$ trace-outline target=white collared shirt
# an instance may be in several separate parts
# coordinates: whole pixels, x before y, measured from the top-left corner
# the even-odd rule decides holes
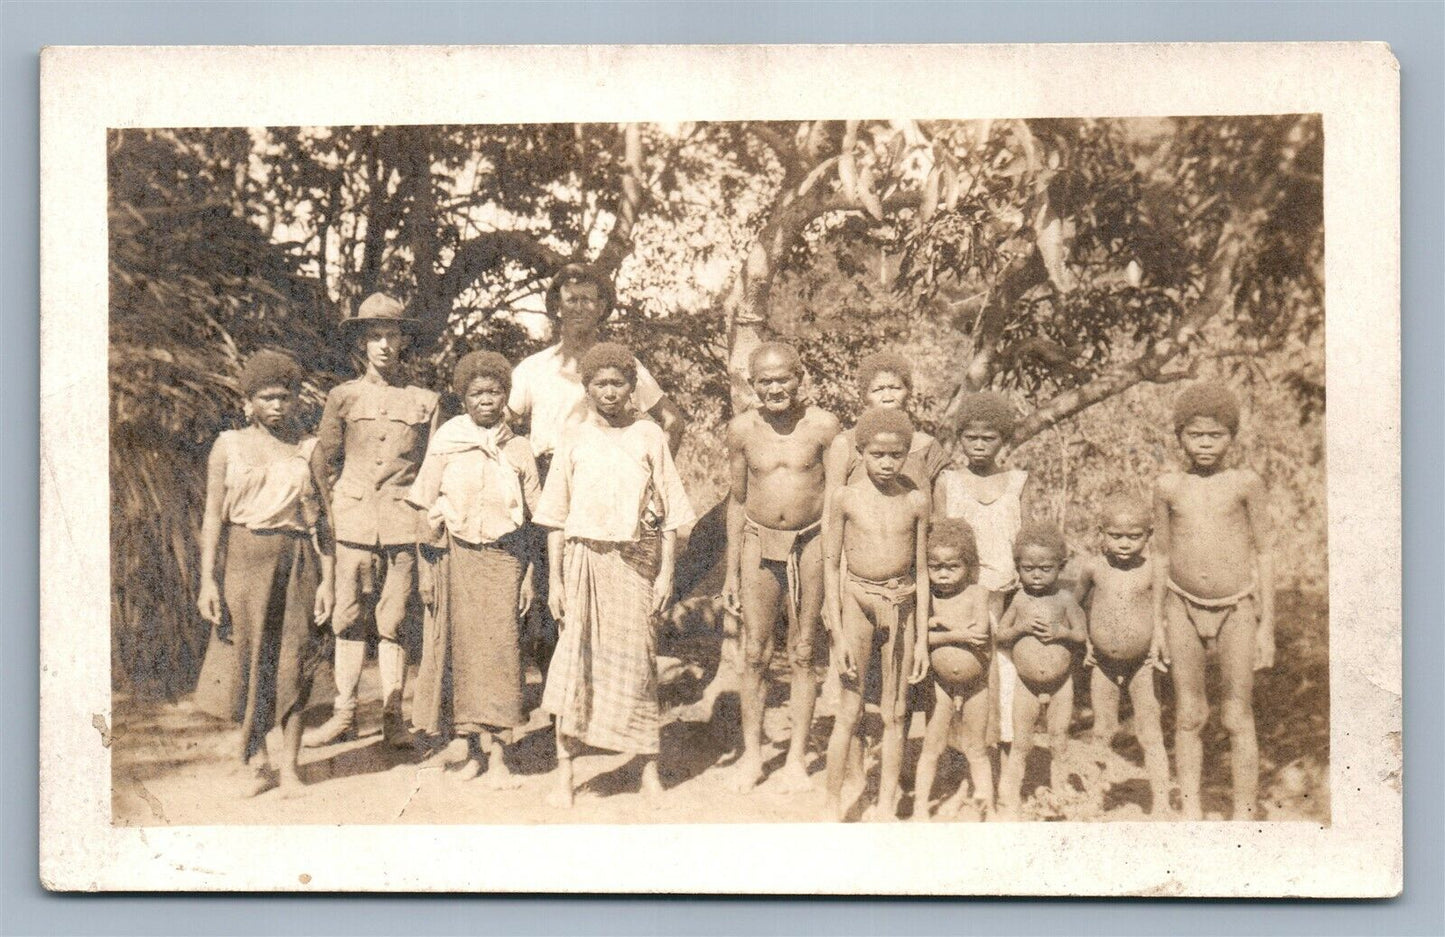
[[[535,454],[541,456],[552,454],[561,440],[564,427],[586,413],[586,392],[578,370],[578,362],[564,360],[559,343],[526,358],[514,367],[508,407],[516,416],[531,420],[528,436]],[[651,374],[639,361],[637,365],[637,379],[632,398],[633,406],[639,414],[648,412],[663,398],[663,392]]]

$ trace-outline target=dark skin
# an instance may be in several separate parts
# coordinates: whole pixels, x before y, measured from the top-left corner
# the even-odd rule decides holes
[[[824,615],[842,682],[840,700],[827,753],[825,814],[833,819],[842,819],[845,809],[842,796],[845,766],[863,708],[861,674],[868,665],[876,645],[873,627],[860,612],[844,611],[842,587],[842,556],[846,550],[850,573],[876,582],[905,577],[925,569],[929,499],[901,474],[911,440],[890,432],[879,432],[858,449],[867,477],[833,492],[828,499],[829,522],[824,529]],[[914,624],[886,637],[883,651],[884,728],[881,749],[879,802],[870,815],[878,819],[895,819],[901,768],[903,722],[900,701],[907,684],[921,682],[928,668],[927,623],[930,592],[926,576],[916,575]]]
[[[199,548],[201,571],[198,609],[203,619],[218,629],[224,629],[221,572],[217,561],[224,548],[226,533],[223,512],[228,454],[222,446],[215,446],[209,458],[207,494]],[[296,393],[286,386],[261,387],[247,401],[253,423],[237,437],[250,462],[262,463],[291,455],[302,438],[302,430],[294,419]],[[320,557],[320,580],[314,602],[313,619],[318,628],[329,621],[334,604],[334,552],[332,538],[324,516],[318,520],[313,541]],[[297,767],[302,736],[300,712],[283,718],[283,755],[277,782],[287,792],[302,786]],[[247,793],[257,794],[271,786],[269,759],[264,749],[259,753],[258,780]]]
[[[1118,713],[1120,690],[1115,678],[1125,681],[1134,709],[1134,729],[1143,753],[1153,796],[1151,813],[1159,815],[1168,811],[1169,771],[1162,733],[1160,708],[1155,686],[1155,671],[1165,669],[1161,661],[1147,652],[1132,660],[1121,660],[1111,650],[1134,647],[1152,648],[1153,615],[1152,574],[1143,551],[1150,537],[1150,519],[1146,511],[1125,508],[1105,518],[1099,529],[1103,555],[1083,564],[1074,592],[1081,604],[1088,600],[1090,640],[1085,662],[1090,668],[1090,697],[1094,715],[1093,733],[1097,741],[1108,745],[1120,729]],[[1095,659],[1096,645],[1104,665]]]
[[[633,380],[618,368],[606,367],[599,370],[585,386],[597,419],[607,428],[622,429],[634,423],[629,403],[634,387]],[[560,629],[566,628],[566,600],[563,573],[565,534],[562,529],[548,531],[548,552],[550,585],[549,608]],[[663,530],[660,535],[660,553],[659,566],[653,586],[652,613],[658,615],[665,611],[671,599],[675,559],[676,530]],[[546,800],[551,806],[570,807],[574,804],[574,742],[559,731],[556,740],[558,763],[555,788]],[[642,756],[641,790],[644,795],[654,802],[662,792],[656,756]]]
[[[758,630],[773,627],[787,597],[775,571],[764,567],[755,556],[743,563],[744,519],[778,530],[801,530],[820,520],[823,508],[824,456],[840,428],[834,416],[799,400],[802,377],[800,364],[793,356],[765,351],[751,364],[751,381],[760,406],[734,417],[727,430],[730,483],[726,568],[723,597],[726,610],[747,624],[745,641],[763,642]],[[743,793],[754,788],[763,777],[762,741],[766,661],[750,663],[745,659],[740,687],[743,752],[733,772],[733,787]],[[794,665],[790,699],[792,735],[779,786],[785,791],[806,790],[810,785],[805,764],[807,738],[817,694],[817,683],[809,667]],[[815,563],[800,562],[800,627],[811,632],[819,625],[823,572]]]
[[[915,798],[912,819],[919,822],[929,821],[929,802],[938,763],[956,723],[963,725],[962,742],[973,785],[973,797],[985,814],[993,807],[992,766],[985,743],[988,704],[986,663],[990,637],[988,590],[971,583],[973,573],[957,546],[933,544],[928,549],[928,569],[933,609],[928,630],[928,642],[934,662],[934,707],[927,724],[915,774]],[[954,681],[937,666],[947,647],[971,655],[978,672],[967,682]],[[940,807],[940,816],[955,816],[967,793],[967,785],[961,785],[956,795]]]
[[[1194,627],[1164,614],[1169,581],[1202,598],[1228,597],[1254,584],[1259,616],[1253,628],[1238,615],[1227,621],[1214,641],[1222,684],[1221,720],[1230,736],[1235,820],[1256,818],[1259,762],[1252,696],[1255,671],[1272,668],[1275,657],[1273,551],[1268,516],[1268,495],[1262,478],[1250,469],[1227,468],[1225,461],[1235,434],[1215,417],[1197,416],[1179,428],[1179,439],[1188,463],[1187,471],[1161,475],[1154,490],[1154,525],[1158,551],[1155,596],[1155,650],[1170,666],[1181,716],[1176,719],[1175,753],[1184,820],[1203,818],[1199,795],[1202,773],[1203,747],[1200,735],[1210,712],[1204,683],[1209,648]]]
[[[511,789],[520,785],[520,778],[513,774],[505,763],[503,743],[497,735],[487,732],[473,738],[468,747],[468,756],[459,773],[459,779],[466,780],[480,776],[480,784],[492,789]],[[482,375],[472,379],[462,394],[462,402],[467,414],[477,426],[492,429],[504,420],[506,412],[507,388],[494,376]],[[534,559],[529,556],[520,583],[517,611],[519,619],[524,621],[534,599],[533,570]],[[485,769],[479,756],[485,753]],[[429,570],[428,564],[421,564],[421,570]]]
[[[1082,649],[1087,639],[1086,616],[1071,594],[1059,588],[1058,581],[1065,558],[1046,545],[1025,543],[1017,552],[1017,567],[1022,589],[999,624],[998,640],[1002,646],[1013,647],[1027,636],[1046,646],[1061,646]],[[1047,724],[1052,754],[1050,762],[1050,786],[1055,787],[1059,778],[1056,768],[1068,743],[1069,721],[1072,715],[1074,691],[1072,677],[1067,674],[1053,693],[1041,693],[1020,676],[1016,677],[1013,701],[1014,739],[1000,776],[999,789],[1000,817],[1016,820],[1027,758],[1033,746],[1033,729],[1041,710],[1047,706]]]

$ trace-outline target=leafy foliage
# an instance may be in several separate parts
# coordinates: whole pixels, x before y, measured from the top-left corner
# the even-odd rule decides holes
[[[922,426],[947,439],[960,393],[985,386],[1008,391],[1024,414],[1014,459],[1036,463],[1054,498],[1078,496],[1124,452],[1147,451],[1157,468],[1158,443],[1093,415],[1150,427],[1170,382],[1195,374],[1222,373],[1272,408],[1268,431],[1286,443],[1244,451],[1310,493],[1322,474],[1323,326],[1322,124],[1315,114],[1225,118],[950,121],[845,121],[131,130],[111,134],[113,478],[121,565],[156,560],[116,569],[118,613],[127,636],[122,671],[145,675],[155,646],[194,648],[195,622],[154,597],[190,595],[203,448],[240,412],[232,381],[239,360],[260,346],[293,348],[315,376],[311,400],[350,371],[345,353],[327,342],[336,321],[366,293],[384,288],[407,300],[429,327],[413,363],[416,380],[444,390],[453,361],[471,347],[494,347],[515,359],[539,347],[543,337],[528,328],[549,274],[567,260],[588,259],[615,273],[621,304],[608,329],[636,349],[693,422],[682,464],[702,503],[723,487],[719,429],[734,407],[747,343],[773,334],[797,343],[811,374],[811,399],[850,420],[858,406],[851,375],[859,357],[884,344],[908,348],[919,364],[915,411]],[[1286,517],[1303,558],[1324,525],[1313,493],[1292,499]]]

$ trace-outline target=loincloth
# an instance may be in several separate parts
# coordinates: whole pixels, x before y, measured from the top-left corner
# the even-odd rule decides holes
[[[868,580],[849,571],[848,576],[850,588],[861,606],[872,611],[875,627],[890,636],[895,635],[905,615],[904,608],[915,603],[917,584],[913,577],[898,576],[884,581]],[[865,602],[864,597],[870,600]]]
[[[891,705],[900,716],[906,713],[909,687],[906,671],[911,659],[911,643],[906,632],[913,621],[917,592],[917,583],[913,576],[900,576],[882,581],[868,580],[849,571],[847,587],[850,597],[872,628],[871,647],[882,645],[880,707]],[[858,661],[860,683],[868,669],[869,660]],[[855,682],[844,678],[845,685]]]
[[[1171,578],[1167,582],[1166,607],[1178,609],[1205,642],[1212,642],[1232,616],[1238,613],[1249,619],[1258,620],[1253,598],[1258,584],[1253,580],[1246,589],[1233,595],[1219,598],[1202,598],[1194,595],[1176,584]]]
[[[767,527],[749,519],[744,519],[743,536],[757,539],[760,550],[760,557],[763,562],[782,562],[785,566],[785,578],[788,597],[786,609],[790,624],[795,627],[801,608],[801,584],[800,567],[802,554],[808,543],[821,532],[821,520],[798,530],[783,530]]]

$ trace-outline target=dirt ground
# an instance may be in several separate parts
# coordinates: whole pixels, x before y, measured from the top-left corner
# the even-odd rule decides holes
[[[236,727],[199,712],[192,704],[142,701],[117,692],[110,731],[113,778],[113,820],[117,825],[467,823],[631,823],[808,822],[818,819],[822,806],[822,754],[833,719],[826,694],[812,728],[809,767],[816,789],[802,793],[782,793],[772,777],[750,794],[735,793],[727,787],[727,768],[736,757],[738,714],[736,693],[722,693],[709,719],[694,704],[719,664],[716,635],[695,628],[663,648],[665,677],[661,772],[665,793],[652,803],[638,794],[638,767],[624,756],[597,753],[576,762],[579,795],[571,811],[543,804],[555,758],[549,719],[538,711],[506,756],[520,783],[514,790],[490,790],[482,780],[464,781],[424,750],[398,752],[382,744],[375,664],[368,663],[361,688],[360,739],[302,753],[301,773],[308,786],[293,797],[272,791],[250,800],[237,795],[243,780],[235,767]],[[1328,674],[1324,607],[1318,602],[1283,594],[1280,603],[1280,666],[1259,681],[1256,694],[1261,756],[1261,795],[1267,819],[1328,823]],[[1150,796],[1139,747],[1128,730],[1109,749],[1087,742],[1088,698],[1082,687],[1066,764],[1070,780],[1061,792],[1041,788],[1024,814],[1036,820],[1150,820]],[[1227,816],[1230,805],[1228,743],[1216,721],[1206,733],[1205,811],[1212,819]],[[784,673],[774,673],[766,715],[767,771],[781,768],[788,732]],[[942,800],[967,782],[963,758],[951,750],[941,762],[932,800]],[[912,772],[921,742],[924,718],[918,713],[911,723],[905,759],[903,817],[912,814]],[[331,674],[319,673],[304,720],[309,727],[325,720],[330,708]],[[1026,791],[1047,782],[1049,751],[1039,748],[1031,759]],[[877,791],[876,753],[869,758],[869,785],[849,815],[855,820]],[[1172,732],[1172,705],[1167,680],[1160,680],[1167,740]],[[540,696],[541,675],[533,669],[528,686],[533,704]],[[279,751],[279,732],[271,733],[271,751]]]

